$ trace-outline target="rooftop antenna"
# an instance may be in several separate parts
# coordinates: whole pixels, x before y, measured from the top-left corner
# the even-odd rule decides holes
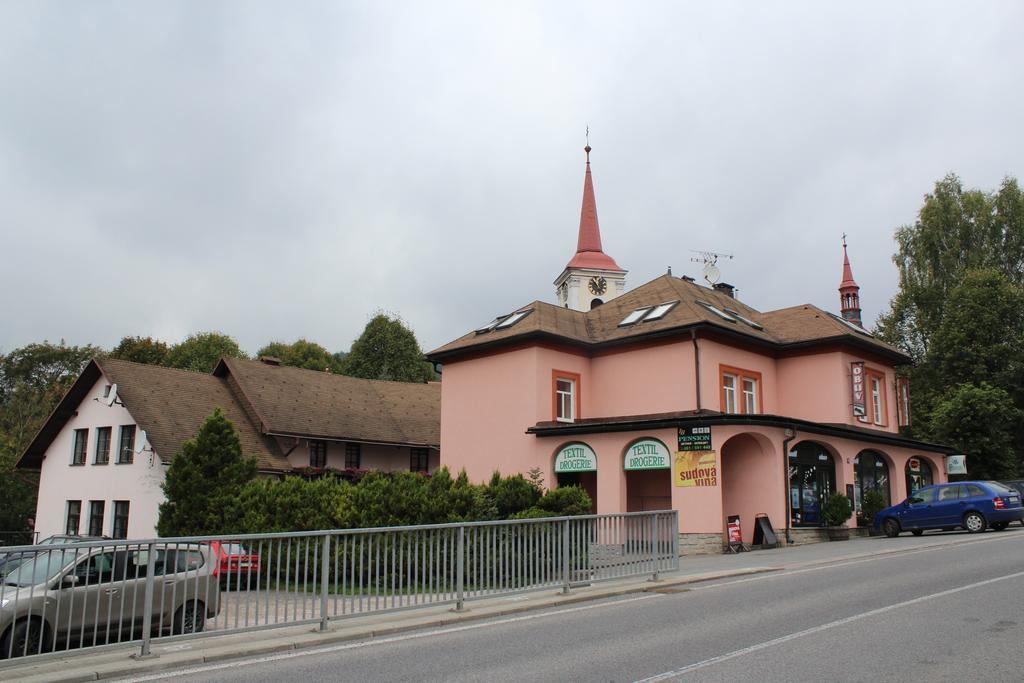
[[[719,281],[721,274],[720,270],[717,266],[717,262],[721,258],[733,259],[735,257],[731,254],[719,253],[710,251],[690,250],[694,253],[699,255],[699,257],[691,257],[691,262],[703,263],[703,275],[705,280],[713,286]]]

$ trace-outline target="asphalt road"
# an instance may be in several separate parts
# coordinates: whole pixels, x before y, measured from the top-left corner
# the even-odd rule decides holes
[[[965,537],[964,543],[693,586],[685,592],[649,593],[356,643],[339,644],[322,650],[277,655],[171,674],[176,681],[293,681],[636,681],[641,680],[752,681],[1014,681],[1024,679],[1024,613],[1024,530]]]

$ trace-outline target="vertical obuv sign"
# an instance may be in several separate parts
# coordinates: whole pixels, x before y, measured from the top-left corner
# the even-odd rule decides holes
[[[852,409],[854,416],[858,418],[866,418],[867,413],[866,408],[866,402],[864,372],[864,361],[851,362]]]

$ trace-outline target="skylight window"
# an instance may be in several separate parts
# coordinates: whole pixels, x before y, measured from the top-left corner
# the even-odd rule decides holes
[[[526,309],[528,310],[515,312],[496,325],[496,329],[506,329],[512,326],[528,315],[533,309]]]
[[[763,326],[757,323],[733,309],[727,307],[724,311],[727,313],[755,329],[760,330],[764,330]]]
[[[633,311],[624,318],[619,324],[619,326],[627,326],[636,323],[648,313],[654,307],[643,307]]]
[[[492,321],[488,324],[476,330],[476,334],[482,334],[490,331],[494,329],[506,316],[499,316]]]
[[[679,300],[660,304],[652,309],[643,319],[646,322],[661,319],[678,304]]]
[[[839,316],[829,313],[831,317],[858,333],[862,334],[869,337],[874,337],[870,332],[863,328]]]
[[[696,302],[714,314],[727,321],[735,323],[737,319],[709,303],[698,300]]]

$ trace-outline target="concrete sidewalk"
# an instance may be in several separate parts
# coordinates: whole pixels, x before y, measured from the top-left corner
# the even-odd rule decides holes
[[[37,681],[79,681],[126,678],[208,663],[331,645],[349,641],[365,640],[417,629],[433,628],[604,598],[667,588],[688,584],[754,574],[823,565],[957,544],[994,540],[997,536],[992,533],[968,536],[962,533],[945,533],[895,539],[867,538],[841,543],[826,543],[730,555],[681,557],[681,570],[664,575],[657,583],[638,577],[574,588],[568,596],[549,589],[535,592],[470,601],[463,612],[454,612],[450,605],[441,605],[394,613],[365,615],[332,621],[329,630],[321,632],[309,624],[156,643],[151,650],[156,657],[140,660],[130,657],[139,651],[138,645],[118,645],[98,650],[73,651],[59,656],[46,656],[36,661],[0,662],[0,680]],[[1018,527],[999,534],[998,538],[1024,535],[1024,530]]]

